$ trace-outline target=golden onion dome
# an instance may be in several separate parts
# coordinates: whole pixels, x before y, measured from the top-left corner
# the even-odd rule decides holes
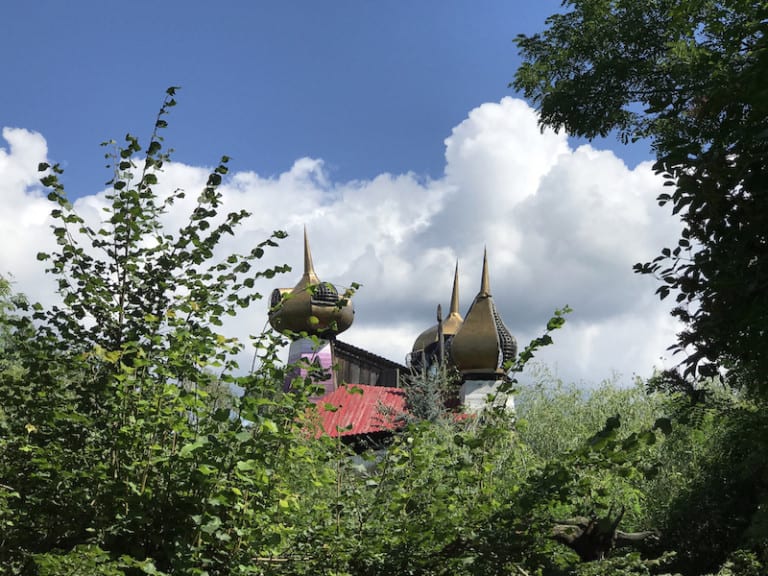
[[[517,350],[516,340],[503,323],[496,309],[490,290],[487,257],[484,253],[481,287],[468,312],[461,327],[452,340],[451,355],[454,363],[465,378],[475,376],[482,378],[505,376],[504,364],[515,358]]]
[[[463,320],[459,312],[459,295],[458,272],[458,264],[456,264],[453,286],[449,315],[442,322],[442,331],[444,338],[452,337],[457,333],[462,324]],[[424,331],[418,336],[414,343],[412,350],[415,353],[421,352],[425,350],[430,346],[438,342],[440,327],[439,323]]]
[[[314,270],[306,229],[304,229],[304,273],[294,288],[278,288],[273,290],[270,300],[269,322],[274,329],[282,333],[304,333],[315,336],[330,337],[342,332],[351,326],[354,318],[354,310],[350,300],[342,298],[332,284],[320,281]]]

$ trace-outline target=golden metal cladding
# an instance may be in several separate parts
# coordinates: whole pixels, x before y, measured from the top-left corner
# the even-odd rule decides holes
[[[315,273],[306,228],[304,232],[304,274],[293,289],[283,288],[274,290],[271,297],[269,319],[271,326],[276,330],[283,333],[305,333],[318,336],[327,337],[342,332],[351,326],[354,318],[354,310],[350,300],[340,297],[335,287],[329,283],[321,282]]]
[[[452,340],[451,353],[454,364],[465,376],[470,375],[497,377],[505,375],[504,364],[516,356],[516,341],[501,320],[494,304],[490,289],[487,256],[487,252],[484,256],[480,291],[475,298],[460,328]]]

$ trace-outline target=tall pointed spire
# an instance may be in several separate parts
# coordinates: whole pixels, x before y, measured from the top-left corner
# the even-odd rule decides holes
[[[449,313],[444,322],[444,330],[446,335],[454,336],[462,324],[463,319],[459,311],[459,287],[458,260],[455,266],[454,278]]]
[[[455,266],[455,271],[453,285],[452,295],[450,305],[449,315],[455,314],[459,316],[459,288],[458,265],[458,260]]]
[[[450,346],[450,341],[459,329],[463,321],[462,317],[459,312],[459,286],[458,265],[457,261],[455,268],[451,300],[448,314],[443,320],[439,315],[438,324],[427,329],[419,335],[413,345],[412,352],[415,358],[426,358],[427,364],[431,364],[436,360],[440,360],[442,356],[441,349],[447,351]]]
[[[317,284],[320,282],[315,272],[308,237],[306,225],[304,227],[304,272],[301,283],[305,286],[312,284]]]
[[[481,285],[479,295],[487,297],[491,296],[490,289],[489,274],[488,269],[487,248],[484,248],[484,252],[482,272]]]

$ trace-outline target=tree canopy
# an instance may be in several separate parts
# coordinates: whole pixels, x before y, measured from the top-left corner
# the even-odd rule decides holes
[[[544,32],[515,39],[524,60],[511,83],[539,108],[542,124],[590,138],[615,133],[625,142],[648,138],[658,158],[654,169],[663,175],[670,189],[657,199],[680,216],[684,227],[677,246],[665,247],[652,262],[636,264],[636,271],[660,277],[659,296],[675,296],[677,304],[673,314],[685,324],[675,348],[688,355],[682,363],[684,377],[727,375],[733,383],[764,393],[768,392],[768,248],[768,28],[768,4],[761,0],[648,0],[564,0],[564,11],[548,18]]]

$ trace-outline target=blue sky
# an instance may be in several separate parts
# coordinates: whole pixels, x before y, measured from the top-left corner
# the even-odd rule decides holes
[[[7,2],[0,10],[0,40],[6,89],[0,92],[0,125],[30,128],[45,135],[52,158],[65,165],[70,194],[77,196],[96,191],[105,180],[100,164],[99,142],[131,132],[146,139],[165,88],[174,84],[183,87],[167,136],[181,162],[211,166],[222,153],[233,157],[232,169],[249,169],[271,175],[287,168],[298,156],[322,157],[333,177],[344,180],[366,178],[385,172],[440,176],[444,166],[442,141],[473,107],[514,93],[508,86],[519,61],[513,41],[516,34],[540,31],[546,16],[559,9],[558,1],[540,0],[534,2],[438,0],[379,2],[357,0],[261,2],[143,1],[124,3],[84,0],[73,2],[27,0]],[[610,139],[605,143],[632,163],[648,155],[644,148],[629,151]]]
[[[433,322],[436,303],[448,304],[454,264],[459,260],[464,313],[477,290],[483,247],[488,249],[497,306],[521,345],[539,334],[553,310],[568,303],[575,310],[557,345],[540,358],[565,379],[595,383],[616,373],[648,375],[662,360],[676,328],[653,294],[654,282],[632,274],[633,263],[651,258],[676,236],[678,224],[654,204],[661,185],[651,171],[647,144],[624,147],[611,138],[590,144],[538,129],[536,113],[507,88],[519,63],[513,38],[543,29],[545,17],[561,8],[558,1],[515,2],[498,0],[339,1],[137,1],[133,2],[18,0],[0,6],[0,45],[5,89],[0,90],[0,226],[0,274],[13,274],[17,289],[47,303],[56,299],[35,253],[50,248],[48,211],[35,169],[40,160],[59,162],[65,167],[64,183],[80,212],[95,220],[102,212],[104,182],[109,179],[99,142],[131,132],[146,142],[167,86],[182,86],[164,138],[176,152],[162,179],[166,189],[199,187],[222,153],[232,157],[230,177],[222,188],[228,205],[249,209],[255,216],[229,248],[243,250],[278,227],[289,231],[289,240],[264,263],[301,263],[301,228],[307,224],[319,277],[341,285],[364,284],[356,299],[356,322],[344,339],[401,362],[416,336]],[[241,336],[261,330],[266,312],[257,306],[230,328]],[[292,287],[297,271],[277,283]],[[184,216],[180,213],[167,215],[170,226]],[[275,282],[259,287],[268,295]]]

